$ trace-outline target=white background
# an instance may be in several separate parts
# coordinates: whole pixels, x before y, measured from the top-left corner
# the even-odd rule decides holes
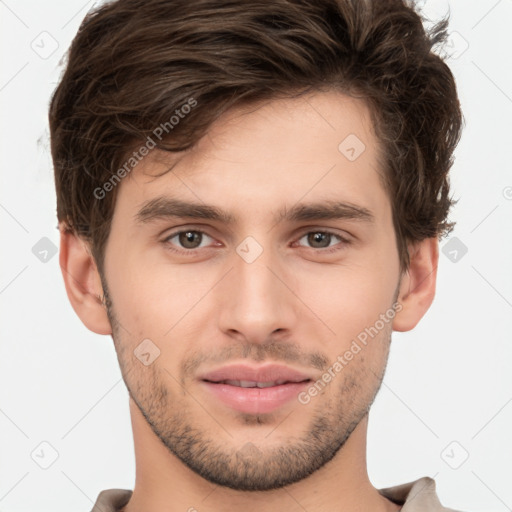
[[[512,271],[512,166],[511,162],[512,72],[512,0],[425,2],[425,14],[434,19],[450,8],[453,54],[448,61],[457,82],[466,124],[452,171],[453,194],[459,200],[451,218],[459,223],[450,237],[457,237],[469,250],[454,263],[441,252],[436,301],[416,329],[408,333],[395,333],[387,373],[371,414],[368,443],[368,465],[371,481],[377,488],[403,483],[425,476],[434,477],[442,504],[466,511],[504,512],[512,510]],[[0,512],[89,510],[102,488],[134,488],[134,458],[127,396],[110,336],[95,335],[85,328],[69,305],[56,255],[42,263],[31,250],[44,236],[58,246],[55,193],[48,144],[47,107],[61,71],[58,63],[92,2],[47,0],[1,0],[0,4],[2,68],[0,79],[1,125],[0,178],[1,267],[0,284]],[[50,463],[53,449],[59,456],[47,470],[35,463]],[[467,453],[469,457],[457,470],[448,466],[460,464]],[[51,50],[59,45],[52,55],[37,55]]]

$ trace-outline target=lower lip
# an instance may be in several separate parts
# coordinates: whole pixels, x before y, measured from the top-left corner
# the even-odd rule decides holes
[[[288,383],[265,388],[245,388],[224,384],[202,381],[202,384],[215,396],[226,405],[241,412],[252,414],[258,414],[269,413],[295,399],[304,388],[309,385],[309,381],[297,383]]]

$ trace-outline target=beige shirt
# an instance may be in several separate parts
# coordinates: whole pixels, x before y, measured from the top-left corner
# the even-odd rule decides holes
[[[381,494],[397,504],[402,505],[401,512],[457,512],[456,510],[442,506],[437,496],[435,488],[435,481],[429,477],[424,477],[415,481],[400,485],[386,488],[378,490]],[[120,489],[111,489],[100,492],[95,505],[91,512],[119,512],[128,502],[133,491]]]

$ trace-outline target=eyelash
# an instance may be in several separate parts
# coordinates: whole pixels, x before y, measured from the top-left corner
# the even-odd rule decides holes
[[[202,247],[190,249],[175,249],[170,242],[171,239],[183,233],[189,232],[198,233],[213,238],[204,231],[197,229],[182,229],[168,235],[162,242],[170,251],[180,254],[190,255],[198,251]],[[297,241],[301,240],[305,236],[312,233],[321,233],[336,237],[340,240],[341,244],[345,246],[351,244],[351,240],[344,237],[339,234],[329,230],[321,229],[323,230],[314,230],[303,232]],[[342,250],[344,249],[342,248],[335,246],[331,248],[318,248],[320,249],[309,248],[324,254],[328,254]]]

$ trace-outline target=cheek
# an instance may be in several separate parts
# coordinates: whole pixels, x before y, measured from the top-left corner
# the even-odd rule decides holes
[[[154,329],[160,310],[167,310],[169,305],[162,302],[164,288],[159,284],[163,278],[146,265],[142,265],[127,254],[117,265],[110,265],[108,276],[108,284],[116,317],[121,324],[126,329],[123,335],[127,335],[126,331],[130,332],[132,337],[138,339],[142,336],[151,338],[151,334],[155,335],[159,331]],[[153,333],[149,332],[152,325]]]
[[[391,305],[394,291],[396,284],[389,273],[385,274],[376,266],[362,265],[327,267],[321,272],[315,272],[314,277],[302,276],[296,276],[296,283],[301,282],[301,291],[299,296],[304,297],[304,302],[335,332],[335,336],[340,339],[357,335],[359,331],[375,323],[381,313],[385,313]]]
[[[207,301],[203,300],[219,279],[218,274],[213,268],[204,268],[202,272],[195,265],[184,265],[180,267],[166,263],[165,261],[149,265],[140,258],[127,255],[121,264],[110,270],[109,285],[116,315],[120,323],[137,339],[146,337],[163,342],[167,340],[182,327],[188,325],[192,319],[197,322],[197,315],[201,316]]]
[[[319,267],[313,273],[310,268],[305,273],[295,275],[295,282],[298,290],[297,294],[308,308],[304,310],[307,318],[317,317],[314,326],[318,325],[317,319],[321,319],[330,329],[332,337],[336,343],[344,343],[357,334],[368,325],[374,323],[379,314],[388,308],[389,287],[384,283],[377,282],[378,276],[368,267],[362,265],[346,264],[337,266]],[[328,338],[329,331],[325,331]]]

